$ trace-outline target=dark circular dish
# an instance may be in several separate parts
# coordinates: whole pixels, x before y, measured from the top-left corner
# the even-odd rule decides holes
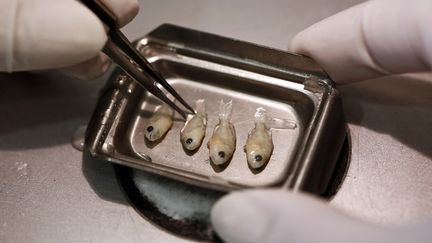
[[[119,184],[125,196],[138,213],[151,222],[162,229],[178,236],[195,240],[201,241],[222,242],[214,232],[210,223],[209,217],[201,217],[200,219],[190,218],[177,219],[162,212],[158,208],[159,205],[156,205],[140,191],[134,176],[137,170],[127,167],[115,164],[114,169]],[[330,199],[335,195],[341,184],[348,168],[351,155],[351,146],[349,133],[348,131],[330,182],[326,191],[321,196],[324,198]],[[182,190],[186,189],[190,192],[200,196],[211,195],[215,202],[218,198],[222,197],[225,193],[213,191],[190,185],[172,179],[152,174],[148,176],[157,183],[162,184],[172,190],[173,192],[168,200],[176,200],[174,191],[181,186]]]

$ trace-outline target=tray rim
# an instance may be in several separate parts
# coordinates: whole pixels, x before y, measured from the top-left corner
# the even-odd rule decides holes
[[[202,57],[206,55],[212,61],[218,60],[225,51],[230,51],[226,58],[240,66],[247,66],[257,73],[267,70],[270,64],[265,63],[266,59],[259,58],[274,55],[279,59],[289,61],[273,66],[272,71],[275,77],[279,77],[304,84],[306,89],[312,92],[322,94],[321,99],[316,113],[313,118],[312,124],[306,132],[307,138],[303,140],[302,152],[296,156],[293,162],[295,172],[283,182],[279,186],[293,190],[304,190],[319,193],[325,189],[332,171],[345,134],[345,124],[339,94],[331,80],[319,66],[310,58],[244,42],[188,29],[168,24],[164,24],[142,38],[135,42],[138,49],[148,46],[153,45],[173,50],[177,53],[195,57]],[[142,164],[136,163],[107,155],[99,147],[101,139],[105,139],[101,134],[101,130],[106,129],[109,122],[101,125],[99,109],[97,108],[93,115],[86,134],[86,151],[93,157],[103,159],[120,164],[166,176],[192,184],[218,190],[227,191],[238,189],[242,189],[242,187],[231,184],[224,185],[198,182],[196,180],[166,171],[148,167],[144,169]],[[332,123],[337,137],[332,151],[327,152],[334,161],[329,161],[322,171],[313,172],[313,167],[317,164],[316,157],[317,151],[322,151],[319,146],[327,136],[322,131],[329,127]],[[179,38],[189,35],[193,36],[197,35],[205,39],[212,38],[223,42],[224,50],[212,50],[203,46],[203,42],[195,41],[184,43]],[[259,49],[262,53],[257,56],[247,56],[248,53],[241,52],[242,48],[237,48],[244,45],[248,48]],[[115,88],[109,87],[103,92],[115,92]],[[234,50],[229,50],[230,42]],[[312,180],[313,176],[319,178]],[[112,77],[117,76],[115,72]],[[219,62],[223,62],[223,58]]]

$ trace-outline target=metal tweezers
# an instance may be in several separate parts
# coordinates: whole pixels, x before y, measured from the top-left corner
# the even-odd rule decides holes
[[[108,35],[109,39],[104,47],[103,52],[106,54],[128,74],[141,86],[177,111],[184,119],[189,112],[185,112],[184,110],[177,106],[175,102],[168,98],[164,92],[157,85],[158,83],[186,108],[192,113],[194,113],[194,111],[178,93],[174,89],[152,66],[139,52],[131,43],[123,33],[121,32],[117,23],[117,17],[102,3],[97,0],[83,0],[82,2],[92,11],[96,14],[99,19],[108,27]]]

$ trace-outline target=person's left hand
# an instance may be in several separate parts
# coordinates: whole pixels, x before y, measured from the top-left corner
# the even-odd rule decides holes
[[[75,0],[27,0],[23,1],[15,0],[0,1],[0,15],[2,19],[0,23],[0,70],[8,72],[59,68],[81,79],[92,79],[102,74],[109,66],[110,60],[100,52],[107,39],[105,27],[96,15],[80,2]],[[118,18],[119,25],[123,26],[128,23],[137,15],[139,8],[137,0],[101,0]]]

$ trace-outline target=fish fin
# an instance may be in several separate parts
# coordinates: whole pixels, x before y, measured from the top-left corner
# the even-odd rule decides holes
[[[264,124],[265,127],[269,129],[271,128],[276,129],[294,129],[297,127],[297,123],[295,121],[287,119],[276,118],[272,117],[268,117],[267,114],[266,109],[262,108],[264,107],[260,107],[256,109],[256,114],[255,112],[254,119],[255,125],[260,124]]]
[[[267,117],[265,121],[265,124],[267,128],[282,129],[294,129],[297,127],[297,123],[294,121],[289,119],[273,118],[269,118]]]
[[[232,100],[228,101],[230,102],[224,103],[223,99],[222,101],[221,99],[220,104],[219,119],[222,121],[230,121],[232,116],[233,104]]]
[[[195,110],[196,114],[203,116],[203,117],[206,116],[206,109],[205,100],[203,99],[199,99],[194,103],[196,103],[196,107]]]

